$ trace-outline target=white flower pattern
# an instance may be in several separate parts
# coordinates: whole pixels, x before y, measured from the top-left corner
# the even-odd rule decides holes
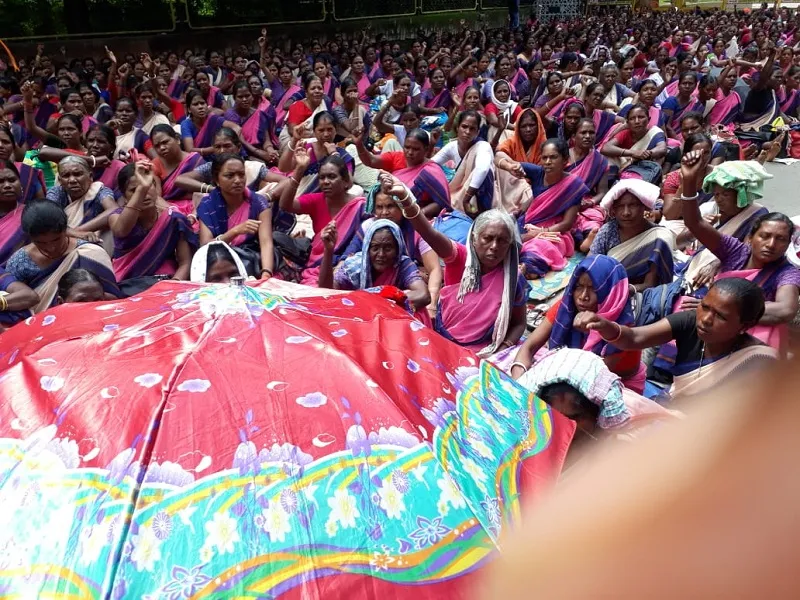
[[[344,529],[351,528],[356,526],[356,520],[360,515],[356,504],[356,498],[345,489],[337,489],[334,493],[333,498],[328,498],[328,504],[331,510],[329,517],[329,521],[335,522]]]
[[[402,493],[396,489],[395,485],[391,481],[387,481],[378,491],[380,498],[380,507],[386,511],[387,516],[391,519],[401,519],[406,509]]]
[[[207,533],[206,545],[213,549],[215,548],[220,555],[234,552],[235,544],[241,540],[237,528],[237,522],[226,512],[220,512],[215,514],[212,520],[204,525]]]
[[[131,555],[131,560],[138,572],[146,571],[153,572],[156,564],[161,558],[161,540],[158,539],[152,529],[148,528],[141,528],[137,534],[133,536],[132,541],[133,549]]]

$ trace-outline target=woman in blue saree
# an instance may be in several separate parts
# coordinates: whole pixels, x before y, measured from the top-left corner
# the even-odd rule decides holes
[[[188,280],[192,253],[198,246],[197,238],[187,218],[158,196],[151,165],[142,161],[125,166],[120,173],[119,182],[126,201],[125,207],[118,209],[109,218],[110,227],[114,237],[113,267],[118,281],[141,277],[162,275],[181,280]]]
[[[26,243],[27,237],[24,233],[21,226],[21,216],[24,205],[21,182],[16,166],[12,161],[0,160],[0,264],[4,264],[13,253]]]
[[[213,141],[216,134],[222,127],[232,125],[221,116],[210,112],[210,106],[200,91],[190,90],[186,97],[186,106],[188,117],[180,124],[183,149],[188,152],[193,151],[206,158],[213,153]]]
[[[10,257],[4,269],[16,279],[30,287],[39,295],[39,302],[31,308],[33,313],[42,312],[56,303],[58,283],[63,275],[70,270],[82,268],[92,272],[102,284],[107,298],[119,298],[119,292],[110,257],[101,246],[71,237],[67,232],[67,214],[58,204],[45,200],[35,200],[25,205],[22,215],[22,229],[33,242],[21,248]]]
[[[38,294],[25,284],[18,281],[4,269],[0,266],[0,332],[5,329],[31,316],[30,310],[39,300]]]

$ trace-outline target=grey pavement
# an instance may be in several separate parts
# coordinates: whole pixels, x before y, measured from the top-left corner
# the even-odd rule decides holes
[[[762,203],[772,211],[782,212],[792,217],[800,214],[800,162],[790,165],[785,165],[778,163],[768,163],[765,169],[775,177],[765,182],[765,194]]]

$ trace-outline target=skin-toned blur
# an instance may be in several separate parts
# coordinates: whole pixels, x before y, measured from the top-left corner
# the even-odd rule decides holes
[[[594,450],[564,475],[550,496],[529,509],[523,527],[499,542],[503,552],[489,568],[477,598],[492,600],[611,598],[661,600],[681,598],[799,598],[800,587],[798,539],[800,535],[800,470],[796,465],[800,444],[793,427],[800,417],[797,390],[800,385],[800,361],[795,359],[752,377],[748,386],[722,387],[687,410],[686,418],[632,443],[612,443]]]

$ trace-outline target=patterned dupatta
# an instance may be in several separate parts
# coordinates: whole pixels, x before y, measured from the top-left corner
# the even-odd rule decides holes
[[[276,109],[276,123],[277,127],[284,127],[286,117],[288,113],[288,109],[286,106],[286,102],[294,98],[295,94],[302,92],[302,88],[296,84],[292,84],[285,92],[281,98]]]
[[[56,299],[58,283],[63,275],[72,269],[85,269],[93,273],[100,281],[104,291],[119,297],[119,291],[113,269],[110,256],[101,246],[90,243],[82,243],[69,253],[46,268],[42,269],[29,281],[29,285],[38,293],[40,301],[32,310],[33,314],[41,312],[52,306]]]
[[[672,281],[674,272],[673,253],[675,249],[675,241],[674,234],[664,227],[653,226],[636,236],[615,246],[608,251],[608,255],[622,263],[626,270],[631,283],[638,283],[642,282],[650,270],[651,265],[655,265],[657,272],[657,284],[665,284]]]
[[[733,89],[726,97],[720,89],[717,90],[717,101],[711,110],[708,116],[708,121],[710,125],[727,125],[733,121],[738,114],[741,104],[741,98]]]
[[[407,186],[418,200],[432,200],[444,210],[451,210],[449,183],[441,167],[432,161],[427,160],[416,167],[408,167],[394,172],[395,176]]]
[[[580,178],[589,190],[595,190],[598,185],[609,168],[609,160],[598,151],[593,148],[584,158],[577,162],[569,164],[564,170]]]
[[[46,186],[43,174],[41,170],[20,162],[14,162],[18,170],[23,191],[22,196],[22,202],[24,203],[35,198],[34,197],[37,187],[43,191],[46,190]]]
[[[21,214],[25,204],[19,203],[12,211],[0,218],[0,264],[5,264],[9,257],[27,242],[27,237],[21,227]]]
[[[192,246],[197,247],[196,237],[192,231],[188,221],[182,214],[170,207],[160,213],[154,225],[134,248],[118,257],[116,253],[112,262],[117,281],[138,277],[157,275],[175,275],[177,264],[174,258],[178,242],[183,236]]]
[[[209,114],[203,124],[194,137],[193,140],[194,147],[199,148],[204,148],[211,147],[213,144],[214,137],[221,128],[225,120],[222,116],[215,114]]]
[[[543,192],[535,196],[527,211],[518,219],[521,231],[526,224],[539,225],[560,217],[572,206],[580,205],[582,197],[589,191],[581,178],[569,173],[565,173],[562,179],[549,187]]]
[[[776,351],[768,346],[756,345],[751,345],[726,355],[713,358],[704,357],[702,361],[693,361],[674,366],[672,371],[675,376],[669,393],[672,398],[691,396],[697,395],[713,389],[745,369],[750,362],[777,359],[778,355]]]
[[[243,140],[252,145],[258,147],[262,146],[268,137],[274,147],[278,147],[278,140],[275,134],[276,113],[269,100],[262,97],[259,105],[255,112],[250,115],[242,124],[242,128],[241,132]]]
[[[615,120],[616,115],[602,110],[597,109],[592,112],[592,118],[594,122],[596,130],[596,138],[595,147],[599,148],[603,144],[619,129]]]
[[[747,131],[758,131],[763,126],[771,124],[772,122],[780,112],[776,94],[772,89],[770,105],[766,112],[749,121],[742,121],[740,124],[741,129]]]
[[[253,201],[255,194],[246,187],[244,191],[245,200],[232,214],[228,214],[227,205],[219,188],[215,188],[210,194],[203,198],[197,210],[198,218],[209,230],[214,237],[221,235],[249,219],[257,220],[263,206],[270,204],[264,199],[263,203]],[[238,246],[252,239],[257,239],[254,234],[241,234],[229,243],[233,246]]]
[[[597,315],[621,325],[631,326],[635,320],[629,296],[629,282],[626,270],[617,260],[605,255],[592,255],[583,259],[576,268],[571,277],[563,296],[553,324],[548,343],[549,348],[567,347],[586,350],[602,356],[618,352],[616,348],[604,340],[596,330],[588,333],[579,331],[572,325],[579,310],[574,302],[574,290],[581,275],[585,273],[589,275],[598,301]]]

